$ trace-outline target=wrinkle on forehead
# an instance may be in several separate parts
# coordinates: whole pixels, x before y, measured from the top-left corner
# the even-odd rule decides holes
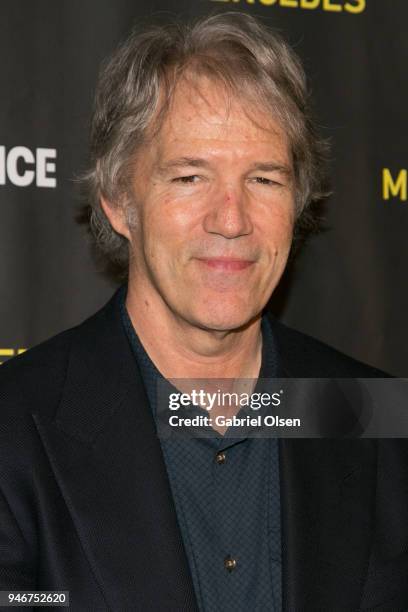
[[[249,91],[236,93],[225,84],[205,76],[185,73],[179,79],[168,102],[167,108],[159,121],[159,125],[153,120],[151,125],[154,131],[155,137],[161,136],[165,133],[175,138],[178,132],[182,132],[184,138],[186,125],[192,126],[197,119],[201,120],[202,124],[208,123],[208,128],[218,128],[220,140],[226,135],[222,131],[238,125],[246,127],[241,139],[268,140],[271,135],[275,137],[280,136],[286,141],[286,134],[276,117],[272,115],[272,110],[265,100],[263,107],[255,92]]]
[[[243,97],[239,98],[224,85],[216,83],[207,77],[187,78],[183,76],[179,80],[167,107],[158,124],[152,126],[154,132],[136,157],[140,169],[158,167],[167,156],[171,147],[173,154],[196,156],[196,152],[204,145],[210,151],[221,151],[230,157],[245,156],[247,145],[256,146],[268,145],[273,147],[281,162],[290,165],[293,159],[287,135],[271,113],[260,107],[259,100],[254,107],[254,101]],[[176,146],[177,154],[172,149]]]

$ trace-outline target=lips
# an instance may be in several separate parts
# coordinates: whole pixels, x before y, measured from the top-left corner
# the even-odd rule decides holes
[[[198,261],[212,269],[217,270],[223,271],[227,271],[231,272],[244,270],[254,264],[254,261],[242,259],[223,257],[217,258],[198,258]]]

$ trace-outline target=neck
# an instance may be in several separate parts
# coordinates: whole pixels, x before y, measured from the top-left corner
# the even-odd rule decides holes
[[[187,322],[173,313],[162,300],[149,297],[142,291],[133,289],[129,283],[126,301],[127,311],[138,336],[153,363],[165,378],[257,378],[261,367],[262,351],[261,314],[242,328],[224,331],[202,329]]]

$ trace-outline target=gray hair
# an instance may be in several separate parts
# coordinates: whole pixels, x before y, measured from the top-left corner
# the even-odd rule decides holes
[[[237,12],[228,12],[204,17],[188,24],[176,22],[133,30],[102,68],[97,87],[91,129],[91,163],[89,171],[81,178],[86,198],[85,214],[81,217],[88,225],[96,247],[120,279],[127,278],[129,258],[128,240],[112,228],[101,206],[100,200],[103,195],[113,206],[128,206],[130,161],[153,128],[157,133],[171,101],[176,86],[181,76],[205,75],[222,84],[230,94],[255,102],[257,108],[267,109],[285,130],[290,142],[294,170],[297,220],[295,226],[295,237],[313,230],[317,222],[313,204],[328,196],[327,163],[328,143],[320,137],[311,115],[306,79],[300,60],[280,35],[250,15]]]

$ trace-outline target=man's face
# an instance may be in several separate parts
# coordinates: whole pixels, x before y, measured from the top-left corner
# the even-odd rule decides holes
[[[287,138],[279,126],[261,113],[255,113],[256,125],[244,112],[246,102],[234,99],[227,110],[225,94],[215,85],[205,80],[201,95],[184,81],[178,86],[171,107],[158,136],[138,152],[133,181],[135,222],[130,229],[132,255],[129,281],[137,288],[143,288],[143,296],[158,301],[180,320],[203,329],[226,331],[241,327],[259,314],[267,302],[282,275],[290,248],[294,219],[294,193],[292,165]]]

